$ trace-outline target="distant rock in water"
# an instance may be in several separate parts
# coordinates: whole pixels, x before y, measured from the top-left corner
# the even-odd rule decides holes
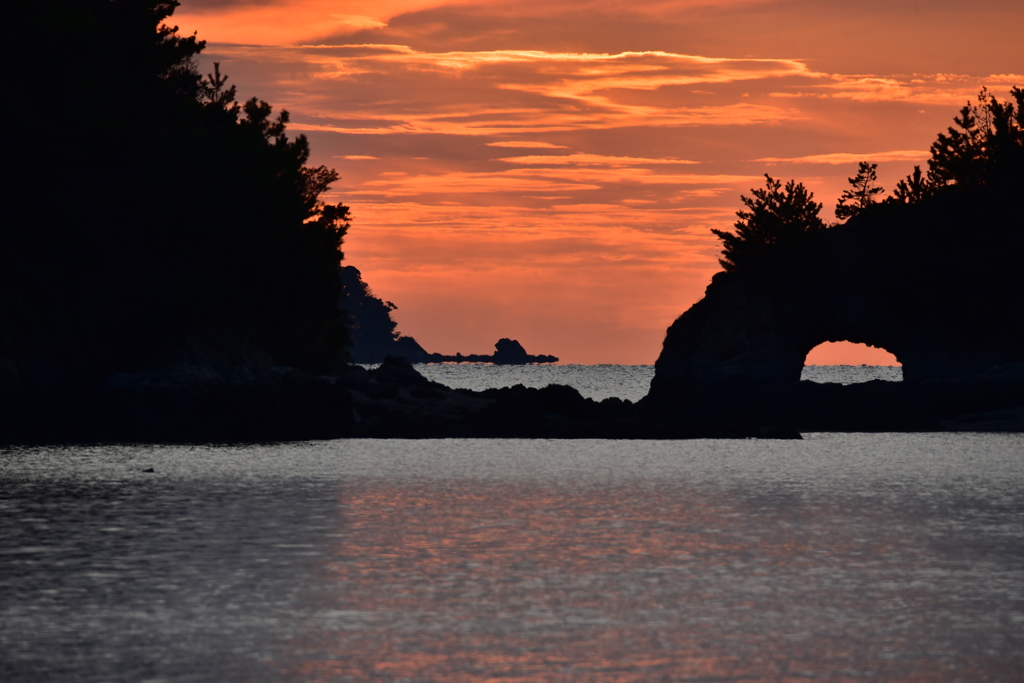
[[[464,355],[460,353],[455,355],[429,354],[427,362],[458,362],[491,363],[498,365],[522,365],[534,363],[553,363],[559,361],[557,357],[550,355],[530,355],[518,341],[502,337],[495,345],[496,351],[491,355],[482,355],[478,354]]]
[[[343,290],[343,296],[338,307],[348,315],[352,345],[349,352],[353,362],[360,364],[381,364],[387,356],[405,359],[412,363],[467,362],[492,363],[502,365],[521,365],[533,363],[551,363],[559,361],[557,357],[549,355],[530,355],[518,341],[502,337],[495,345],[496,351],[493,355],[463,354],[448,355],[427,352],[413,337],[400,334],[390,312],[398,308],[394,303],[375,297],[358,269],[353,266],[344,266],[340,273]]]
[[[495,345],[497,351],[493,355],[493,363],[512,365],[525,364],[531,362],[531,357],[517,340],[511,340],[507,338],[501,338]]]

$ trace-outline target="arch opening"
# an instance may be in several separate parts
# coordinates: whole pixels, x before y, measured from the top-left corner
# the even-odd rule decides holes
[[[903,380],[902,365],[895,355],[885,349],[848,341],[824,342],[816,346],[808,352],[805,358],[801,379],[822,383],[831,383],[850,384],[878,380],[899,382]]]

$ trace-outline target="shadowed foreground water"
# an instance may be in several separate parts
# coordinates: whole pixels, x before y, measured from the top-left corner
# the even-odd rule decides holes
[[[0,452],[0,677],[6,681],[807,681],[1014,681],[1024,669],[1024,434],[820,434],[799,442],[731,441],[646,442],[473,440],[453,441],[347,441],[226,448],[124,447]]]

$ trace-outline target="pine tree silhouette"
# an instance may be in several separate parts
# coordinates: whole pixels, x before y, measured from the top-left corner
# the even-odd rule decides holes
[[[843,220],[858,214],[875,202],[875,197],[884,192],[883,188],[876,185],[877,179],[877,165],[863,161],[859,165],[857,174],[848,180],[852,188],[844,191],[835,209],[835,214],[838,219]]]
[[[813,201],[813,195],[801,184],[791,179],[785,186],[765,173],[766,183],[764,188],[752,189],[752,197],[741,196],[741,200],[749,209],[737,211],[736,233],[715,229],[711,231],[723,241],[722,257],[719,262],[727,272],[755,264],[777,247],[797,244],[804,235],[825,229],[826,225],[819,216],[822,205]]]

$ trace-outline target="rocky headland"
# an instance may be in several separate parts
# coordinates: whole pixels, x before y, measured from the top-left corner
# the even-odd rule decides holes
[[[355,437],[687,438],[692,437],[795,437],[808,430],[1024,429],[1024,222],[1020,208],[1024,175],[1024,91],[1013,89],[1014,104],[983,98],[934,143],[927,178],[917,170],[884,203],[871,205],[870,183],[844,207],[854,217],[828,229],[801,184],[789,183],[775,208],[745,198],[735,235],[721,232],[727,271],[715,276],[702,298],[669,327],[649,395],[639,402],[586,399],[569,386],[458,391],[425,380],[408,361],[431,358],[413,339],[397,334],[389,303],[373,297],[357,270],[342,264],[349,207],[324,201],[338,172],[311,165],[308,139],[288,136],[289,115],[256,98],[240,101],[217,65],[204,77],[195,60],[206,44],[166,24],[178,3],[81,0],[71,3],[20,3],[16,25],[33,38],[35,59],[9,74],[25,105],[13,108],[10,156],[20,164],[9,180],[9,215],[0,224],[0,445],[117,442],[245,442]],[[800,382],[806,352],[829,339],[862,342],[888,349],[903,363],[905,382],[842,386]],[[437,360],[506,363],[554,362],[551,356],[531,356],[514,340],[502,339],[492,356],[436,356]],[[774,199],[782,188],[772,178],[754,197]],[[76,182],[54,187],[55,169]],[[384,362],[373,370],[352,364]]]
[[[713,417],[739,411],[759,422],[808,430],[899,430],[987,427],[1024,428],[1024,310],[1024,274],[1018,263],[1024,231],[1019,214],[1007,211],[1013,200],[1000,192],[963,190],[918,205],[892,204],[875,206],[845,223],[819,233],[798,251],[780,255],[757,267],[716,274],[702,299],[669,327],[646,403],[689,415]],[[868,344],[893,352],[903,367],[904,381],[841,386],[799,381],[806,353],[822,342],[844,340]],[[1015,222],[998,248],[978,236],[1005,222],[1009,213]]]
[[[1024,309],[1019,303],[1024,280],[1016,261],[1024,251],[1019,229],[996,251],[972,236],[1005,214],[998,197],[961,193],[920,206],[883,205],[820,233],[794,253],[782,253],[755,268],[716,274],[703,297],[669,327],[649,395],[638,402],[586,399],[573,388],[557,385],[536,389],[519,386],[478,392],[452,389],[427,380],[403,357],[390,357],[374,370],[346,364],[325,368],[276,365],[270,353],[228,330],[184,337],[175,353],[156,358],[142,368],[118,368],[96,347],[70,346],[58,335],[19,357],[5,355],[0,364],[0,443],[165,442],[244,442],[359,437],[388,438],[496,437],[511,438],[798,438],[801,431],[1018,431],[1024,429]],[[904,382],[876,381],[846,386],[800,381],[804,357],[818,342],[839,340],[862,342],[890,350],[903,365]],[[492,360],[529,361],[520,344],[502,339]]]

